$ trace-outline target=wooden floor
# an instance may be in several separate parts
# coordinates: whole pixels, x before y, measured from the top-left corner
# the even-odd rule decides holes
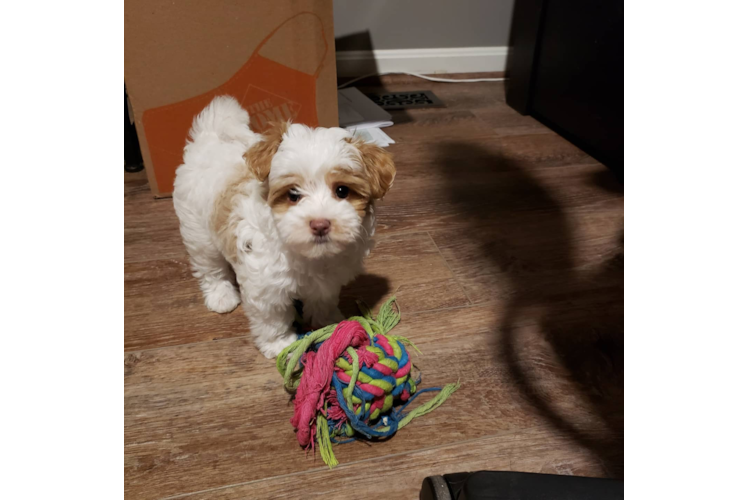
[[[151,199],[144,174],[124,174],[125,234],[124,438],[126,498],[137,499],[180,497],[199,499],[350,497],[416,498],[424,476],[484,469],[605,477],[623,477],[623,192],[611,174],[599,163],[533,119],[521,116],[505,105],[503,83],[442,84],[396,76],[382,84],[389,90],[434,90],[447,107],[395,113],[396,125],[385,130],[397,143],[390,147],[399,168],[395,185],[379,208],[379,244],[367,262],[367,273],[343,291],[342,311],[354,313],[353,298],[363,298],[374,306],[396,292],[404,317],[394,332],[412,339],[424,353],[416,358],[426,388],[460,380],[463,387],[437,410],[417,420],[390,440],[372,445],[360,441],[335,448],[341,465],[333,471],[298,447],[289,420],[293,411],[274,366],[253,347],[242,308],[223,316],[207,311],[188,264],[171,201]]]

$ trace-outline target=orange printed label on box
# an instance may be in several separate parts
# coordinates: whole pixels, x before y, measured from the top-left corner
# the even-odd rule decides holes
[[[288,19],[275,28],[258,46],[244,65],[224,84],[208,92],[181,102],[150,109],[143,112],[142,122],[145,135],[148,142],[154,175],[159,191],[165,193],[172,192],[176,169],[182,162],[182,156],[188,133],[194,117],[218,95],[233,95],[250,114],[250,127],[257,132],[262,132],[272,121],[290,121],[318,127],[316,81],[319,74],[328,48],[322,22],[316,14],[309,12],[302,12]],[[299,46],[298,38],[302,36],[306,37],[308,43],[301,45],[308,51],[290,50],[290,46]]]

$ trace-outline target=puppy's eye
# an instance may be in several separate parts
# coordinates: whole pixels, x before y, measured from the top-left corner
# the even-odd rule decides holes
[[[295,203],[299,201],[301,199],[302,195],[295,189],[291,189],[288,193],[288,198],[290,202]]]
[[[349,193],[349,188],[346,186],[338,186],[335,191],[336,195],[339,199],[344,199],[348,197]]]

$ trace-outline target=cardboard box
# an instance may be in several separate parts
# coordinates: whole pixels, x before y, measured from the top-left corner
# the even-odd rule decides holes
[[[181,164],[184,145],[193,119],[216,95],[234,95],[250,114],[252,129],[261,133],[271,120],[291,120],[313,126],[337,126],[338,121],[332,0],[126,0],[125,5],[125,80],[151,189],[156,196],[171,195],[176,168]]]

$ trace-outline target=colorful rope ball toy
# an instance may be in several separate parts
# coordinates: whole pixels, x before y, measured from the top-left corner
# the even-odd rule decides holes
[[[441,405],[459,387],[459,383],[448,384],[443,388],[416,389],[421,379],[413,379],[412,364],[406,345],[420,351],[406,338],[388,334],[401,319],[394,297],[384,303],[375,319],[366,304],[357,302],[362,315],[306,334],[278,355],[275,366],[284,378],[284,388],[294,395],[294,415],[291,422],[295,429],[298,443],[306,449],[318,447],[323,460],[331,469],[338,464],[331,445],[346,443],[358,439],[372,440],[390,437],[417,417],[426,414]],[[428,402],[409,412],[404,411],[416,397],[424,392],[440,392]]]

